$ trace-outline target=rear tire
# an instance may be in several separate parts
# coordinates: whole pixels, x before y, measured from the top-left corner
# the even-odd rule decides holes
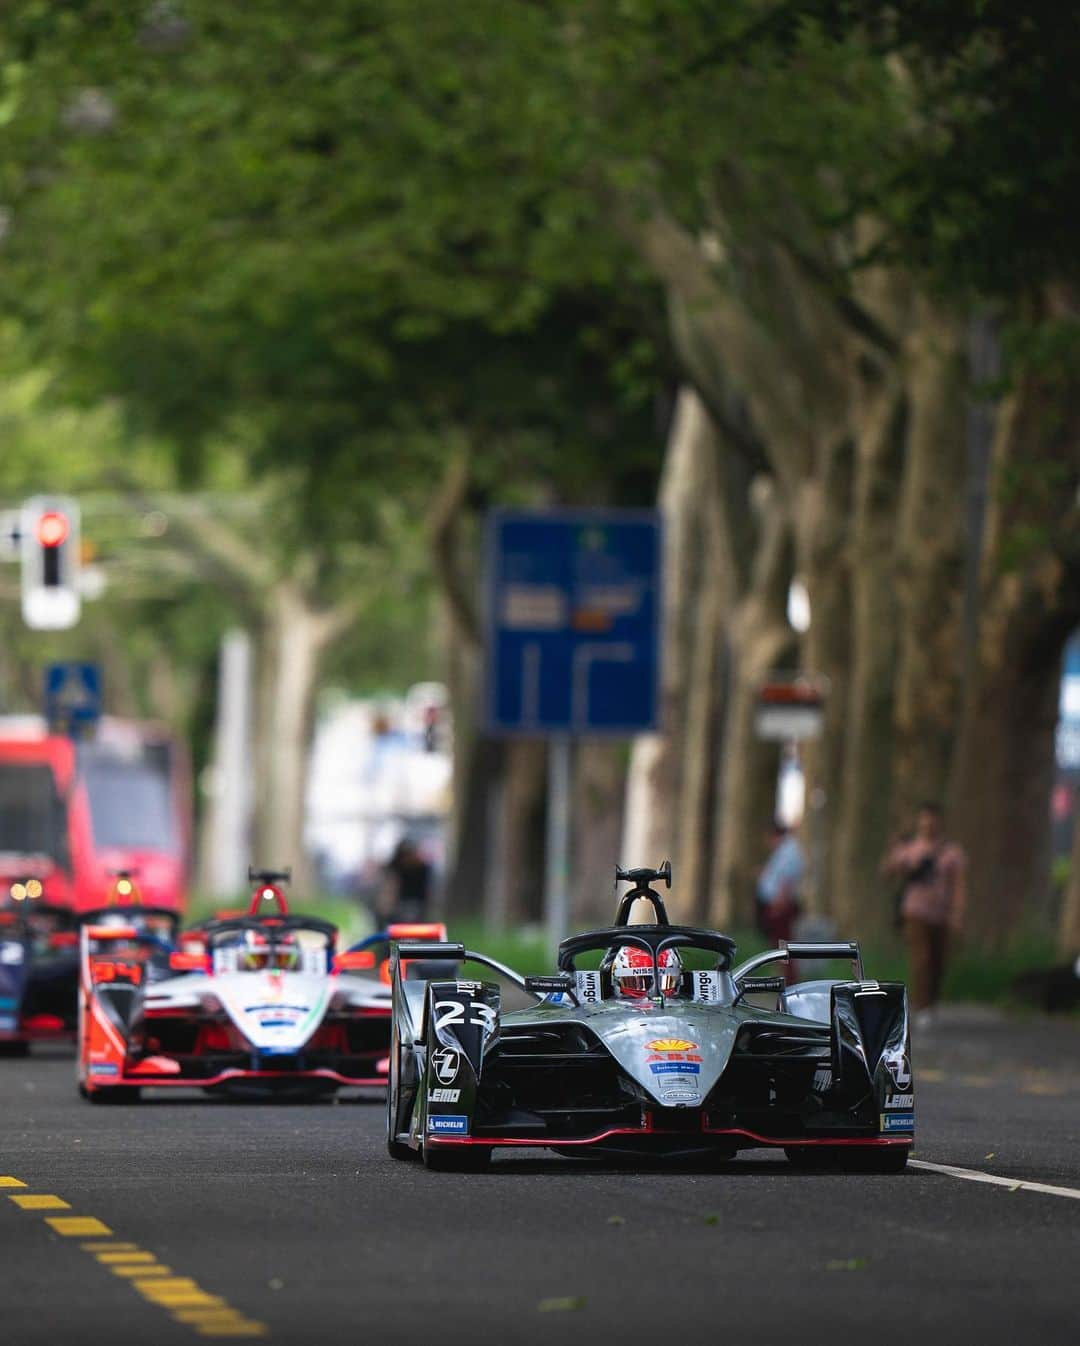
[[[423,1163],[429,1170],[441,1172],[474,1173],[486,1171],[490,1165],[492,1157],[492,1147],[468,1146],[437,1148],[425,1146],[423,1150]]]

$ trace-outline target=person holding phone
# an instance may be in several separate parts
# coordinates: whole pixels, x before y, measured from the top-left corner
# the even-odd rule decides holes
[[[909,958],[912,1006],[916,1028],[931,1026],[944,980],[950,941],[961,933],[966,903],[966,858],[962,848],[944,837],[942,811],[938,804],[928,800],[918,807],[914,834],[893,844],[883,863],[883,874],[902,879],[902,888],[899,911]]]

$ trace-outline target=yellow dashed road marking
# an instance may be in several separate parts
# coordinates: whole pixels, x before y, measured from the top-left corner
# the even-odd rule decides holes
[[[98,1219],[91,1217],[49,1217],[46,1221],[56,1232],[66,1237],[82,1237],[90,1235],[107,1235],[112,1232],[110,1228]]]
[[[46,1194],[38,1195],[11,1195],[7,1198],[22,1209],[29,1210],[62,1209],[71,1209],[70,1204],[56,1195]]]
[[[264,1324],[254,1321],[230,1325],[223,1325],[219,1327],[209,1326],[196,1327],[196,1332],[203,1337],[260,1337],[266,1335],[268,1330]]]
[[[107,1240],[81,1243],[81,1250],[93,1255],[103,1268],[128,1281],[146,1300],[170,1312],[175,1321],[192,1328],[197,1335],[207,1338],[263,1337],[269,1333],[266,1324],[249,1318],[229,1305],[223,1297],[206,1293],[192,1278],[173,1275],[172,1269],[159,1263],[155,1254],[140,1248],[137,1244],[113,1239],[111,1228],[95,1216],[46,1216],[45,1223],[62,1236]],[[9,1198],[14,1205],[25,1211],[70,1210],[71,1204],[54,1194],[9,1194]],[[25,1188],[27,1184],[12,1175],[0,1175],[0,1188]]]
[[[211,1295],[204,1291],[190,1278],[164,1278],[159,1280],[153,1279],[142,1281],[137,1279],[133,1281],[136,1289],[147,1298],[166,1307],[172,1308],[189,1307],[228,1308],[226,1301],[222,1297]]]
[[[157,1295],[144,1294],[149,1299],[165,1308],[172,1308],[195,1307],[200,1306],[222,1308],[227,1307],[226,1302],[223,1298],[207,1294],[196,1287],[188,1291],[181,1290],[167,1291]]]
[[[152,1295],[139,1287],[141,1294],[166,1308],[229,1308],[220,1295],[207,1295],[205,1290],[195,1285],[194,1289],[164,1289],[160,1295]],[[148,1284],[159,1284],[157,1280]]]
[[[247,1321],[244,1315],[237,1310],[226,1307],[220,1308],[204,1308],[186,1308],[174,1310],[172,1315],[175,1320],[189,1324],[208,1325],[212,1323],[241,1322]]]
[[[151,1290],[156,1294],[168,1290],[184,1291],[199,1290],[196,1283],[191,1277],[172,1277],[166,1282],[160,1282],[147,1289],[148,1294]],[[135,1288],[142,1289],[137,1285]]]

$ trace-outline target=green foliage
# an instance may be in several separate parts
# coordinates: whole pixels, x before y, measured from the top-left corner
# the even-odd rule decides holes
[[[37,1],[11,15],[2,50],[0,110],[12,148],[0,165],[0,193],[11,213],[0,289],[71,396],[120,396],[135,425],[169,437],[182,480],[198,483],[224,438],[241,442],[252,468],[284,473],[293,510],[281,531],[288,546],[322,530],[326,574],[334,573],[337,543],[378,527],[378,501],[390,493],[422,502],[453,434],[477,448],[493,486],[540,481],[581,500],[604,488],[635,499],[655,470],[653,404],[667,362],[660,297],[613,227],[613,203],[660,201],[688,230],[711,232],[735,284],[755,251],[779,240],[839,289],[862,256],[854,222],[871,214],[881,222],[871,254],[904,257],[948,282],[1013,293],[1074,263],[1072,212],[1056,208],[1077,175],[1064,127],[1075,124],[1075,14],[1044,3],[1020,16],[999,2],[855,6],[848,0],[708,6],[688,0],[554,0],[546,6],[382,0],[359,9],[340,0],[254,0],[240,7],[195,0],[160,11],[138,0]],[[630,460],[627,482],[610,482],[614,448]]]
[[[379,529],[379,502],[388,495],[422,502],[442,460],[448,435],[462,434],[489,455],[488,478],[548,481],[566,493],[586,494],[603,474],[582,466],[619,446],[650,440],[656,357],[647,339],[620,312],[609,248],[589,248],[581,203],[522,172],[521,147],[493,133],[492,117],[510,113],[518,91],[499,82],[507,58],[525,65],[531,19],[503,17],[504,45],[488,52],[481,12],[451,16],[431,5],[382,5],[358,17],[352,5],[255,3],[235,8],[194,2],[184,8],[185,36],[166,50],[147,38],[145,5],[32,5],[8,37],[19,77],[10,112],[20,153],[6,164],[4,187],[14,212],[8,245],[9,297],[74,396],[120,395],[138,423],[170,437],[187,482],[198,481],[216,441],[240,436],[253,468],[284,474],[293,511],[282,520],[285,544],[323,542],[322,566],[332,579],[341,542]],[[89,87],[107,99],[108,123],[93,131],[76,116]]]
[[[1076,128],[1080,123],[1080,9],[1058,0],[1033,0],[1020,6],[1007,0],[906,0],[901,6],[881,0],[858,6],[839,0],[835,12],[867,22],[883,55],[905,65],[920,94],[921,117],[905,147],[891,205],[908,256],[935,271],[952,289],[965,287],[1010,298],[1030,294],[1049,281],[1075,279],[1080,265],[1074,227],[1080,205]]]

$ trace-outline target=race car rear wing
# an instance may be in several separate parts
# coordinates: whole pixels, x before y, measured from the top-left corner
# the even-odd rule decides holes
[[[397,943],[395,956],[402,960],[421,961],[474,962],[492,969],[522,989],[526,989],[526,979],[514,970],[492,958],[468,949],[462,943],[402,941]]]
[[[776,961],[806,960],[810,961],[829,960],[849,960],[853,967],[855,980],[863,981],[863,966],[859,944],[855,941],[813,943],[809,942],[782,942],[777,949],[766,951],[749,959],[732,972],[732,976],[736,984],[751,975],[759,968]]]

